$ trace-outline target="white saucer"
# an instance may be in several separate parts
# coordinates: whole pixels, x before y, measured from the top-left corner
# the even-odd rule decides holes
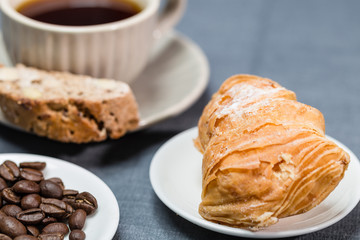
[[[0,164],[6,160],[11,160],[18,164],[18,163],[26,161],[39,161],[46,162],[46,167],[43,172],[45,178],[60,177],[63,181],[66,189],[72,189],[77,190],[80,192],[86,191],[91,193],[97,199],[98,205],[98,209],[94,214],[87,217],[84,229],[83,230],[87,236],[87,239],[112,239],[115,234],[118,227],[120,217],[120,213],[117,201],[114,195],[110,189],[102,180],[92,173],[74,164],[61,160],[49,157],[29,154],[0,154]],[[65,239],[65,240],[69,239],[68,234]]]
[[[193,145],[193,141],[197,136],[197,128],[192,128],[177,135],[164,144],[157,152],[153,158],[150,168],[150,177],[151,183],[155,192],[162,202],[179,215],[193,223],[207,229],[226,234],[235,236],[253,238],[280,238],[300,235],[309,233],[323,229],[335,223],[344,217],[356,206],[360,199],[360,188],[353,185],[360,182],[360,164],[358,158],[343,144],[332,138],[328,137],[350,154],[351,161],[344,178],[333,192],[318,206],[306,213],[281,219],[279,222],[265,230],[254,232],[222,225],[207,221],[200,216],[198,212],[198,207],[201,201],[201,192],[202,188],[201,184],[202,178],[201,174],[202,156]]]
[[[131,85],[140,107],[140,113],[141,117],[140,128],[143,128],[172,116],[179,114],[191,106],[201,95],[204,91],[208,83],[209,75],[209,67],[207,59],[199,47],[187,38],[174,32],[159,42],[154,49],[148,66],[138,79]]]
[[[172,32],[158,42],[154,48],[148,65],[144,71],[131,85],[136,98],[138,102],[141,119],[139,129],[145,128],[158,122],[181,113],[191,106],[201,95],[204,91],[208,83],[209,77],[209,65],[206,57],[200,48],[189,39],[175,32]],[[4,48],[2,37],[0,37],[0,63],[11,67],[11,64]],[[6,120],[0,109],[0,123],[13,127],[15,127]]]

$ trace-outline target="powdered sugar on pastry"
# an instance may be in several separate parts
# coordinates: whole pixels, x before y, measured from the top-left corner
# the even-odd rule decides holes
[[[199,135],[196,141],[196,146],[203,154],[202,174],[203,180],[202,201],[199,207],[199,214],[208,220],[255,231],[276,223],[279,218],[305,212],[318,205],[337,185],[343,177],[349,162],[349,155],[332,142],[325,138],[325,129],[324,120],[321,112],[316,109],[296,101],[295,93],[287,90],[271,80],[249,75],[237,75],[226,80],[205,108],[198,124]]]

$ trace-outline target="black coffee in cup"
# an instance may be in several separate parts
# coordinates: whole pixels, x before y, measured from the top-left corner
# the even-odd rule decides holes
[[[35,20],[51,24],[71,26],[85,26],[109,23],[125,19],[135,15],[142,10],[139,5],[131,0],[53,0],[27,0],[17,8],[17,11],[26,16]]]

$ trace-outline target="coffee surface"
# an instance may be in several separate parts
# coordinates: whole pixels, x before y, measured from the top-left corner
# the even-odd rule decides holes
[[[85,26],[109,23],[126,19],[135,15],[141,11],[141,8],[134,2],[122,0],[102,0],[92,1],[90,5],[86,0],[49,1],[39,0],[37,1],[28,1],[18,7],[17,11],[26,16],[35,20],[51,24],[71,26]]]

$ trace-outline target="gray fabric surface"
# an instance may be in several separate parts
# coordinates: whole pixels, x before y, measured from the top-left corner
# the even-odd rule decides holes
[[[225,0],[190,0],[184,17],[177,29],[199,44],[209,59],[211,70],[210,83],[205,93],[192,107],[180,115],[139,132],[131,134],[119,140],[85,145],[63,144],[13,130],[0,125],[0,153],[31,153],[52,156],[72,162],[90,170],[106,182],[116,195],[121,211],[120,224],[114,239],[236,239],[231,237],[200,228],[183,219],[171,211],[157,198],[150,185],[148,170],[153,155],[160,146],[177,133],[189,128],[195,126],[203,108],[212,95],[226,78],[237,73],[248,73],[269,77],[297,93],[299,101],[314,106],[323,112],[326,120],[327,134],[339,140],[349,147],[356,155],[360,156],[360,84],[360,1],[354,0],[272,0]],[[358,205],[349,215],[339,222],[324,230],[291,239],[360,239],[360,208]],[[354,183],[354,187],[358,187],[359,183]]]

